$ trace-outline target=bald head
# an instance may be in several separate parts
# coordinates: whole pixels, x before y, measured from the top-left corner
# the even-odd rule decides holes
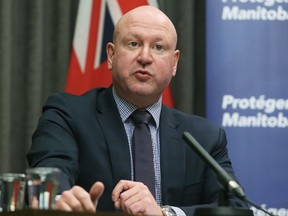
[[[118,95],[125,100],[139,108],[145,108],[157,102],[165,89],[169,84],[171,80],[176,74],[178,60],[180,55],[180,51],[176,50],[177,38],[175,27],[167,16],[157,8],[149,6],[141,6],[126,13],[118,22],[115,28],[114,34],[113,43],[109,42],[106,47],[108,67],[112,72],[113,85]]]
[[[145,27],[147,30],[148,28],[155,29],[162,29],[166,31],[167,31],[168,36],[170,36],[174,44],[173,43],[174,48],[176,48],[177,40],[177,33],[175,28],[173,24],[169,18],[160,10],[154,7],[150,6],[141,6],[136,8],[129,11],[121,17],[115,27],[113,38],[113,42],[116,43],[119,35],[123,29],[124,28],[129,27],[133,25],[139,25]]]

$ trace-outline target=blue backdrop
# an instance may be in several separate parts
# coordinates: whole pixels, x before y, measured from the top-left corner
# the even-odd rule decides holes
[[[240,182],[244,187],[248,198],[263,207],[275,213],[288,215],[288,97],[288,2],[279,0],[206,0],[206,18],[207,22],[206,37],[206,55],[207,117],[211,120],[225,129],[228,137],[228,146],[233,165]],[[255,210],[254,215],[263,215]]]

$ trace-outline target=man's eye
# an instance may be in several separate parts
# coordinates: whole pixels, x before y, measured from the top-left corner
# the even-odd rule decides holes
[[[138,45],[138,43],[136,42],[129,42],[128,45],[130,47],[137,47]]]
[[[165,47],[163,45],[159,44],[154,44],[156,45],[152,46],[152,48],[155,52],[160,54],[164,52],[165,51]]]
[[[155,45],[155,49],[159,51],[161,51],[163,48],[163,46],[161,45]]]

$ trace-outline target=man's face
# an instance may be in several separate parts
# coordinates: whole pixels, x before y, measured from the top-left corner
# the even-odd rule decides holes
[[[176,38],[171,31],[171,27],[164,22],[160,21],[155,21],[155,17],[145,17],[145,18],[137,16],[126,20],[119,26],[116,39],[115,44],[108,44],[107,48],[109,67],[112,71],[112,77],[114,86],[119,96],[136,105],[138,105],[141,100],[153,103],[157,101],[164,90],[170,82],[172,77],[176,74],[176,69],[179,56],[179,51],[175,51]]]

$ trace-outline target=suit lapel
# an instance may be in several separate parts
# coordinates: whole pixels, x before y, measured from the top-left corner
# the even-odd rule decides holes
[[[109,149],[110,157],[112,168],[114,183],[115,186],[119,180],[124,179],[131,179],[131,170],[130,159],[129,146],[124,126],[123,126],[121,118],[115,102],[113,98],[112,89],[110,86],[110,88],[101,93],[98,97],[97,102],[97,108],[98,112],[96,114],[97,118],[102,129]]]
[[[182,145],[182,135],[180,130],[179,132],[179,124],[178,120],[174,117],[172,109],[163,106],[161,114],[160,132],[161,164],[162,193],[163,204],[168,203],[172,203],[176,205],[180,203],[181,192],[183,189],[183,185],[185,185],[185,171],[186,167],[185,160],[185,146]]]
[[[185,160],[185,148],[182,144],[182,135],[178,128],[179,124],[178,120],[174,117],[173,112],[170,108],[163,106],[160,118],[160,145],[161,151],[160,155],[161,159],[162,198],[164,203],[172,203],[179,204],[182,190],[185,183],[185,172],[186,167]],[[131,179],[131,169],[129,147],[128,141],[122,121],[114,99],[113,98],[112,89],[111,87],[97,95],[97,110],[96,115],[105,137],[109,150],[114,182],[114,186],[122,179]],[[176,199],[178,202],[174,203]]]

